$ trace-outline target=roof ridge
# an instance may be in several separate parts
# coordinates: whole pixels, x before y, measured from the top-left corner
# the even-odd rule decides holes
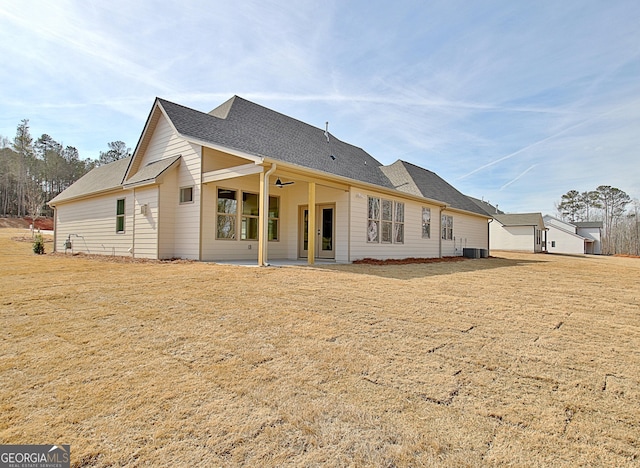
[[[269,113],[276,114],[288,120],[297,122],[311,128],[324,134],[326,130],[322,128],[294,117],[288,115],[245,98],[241,96],[236,95],[232,98],[234,101],[238,100],[253,106],[258,107],[269,112]],[[366,151],[361,147],[357,146],[340,139],[333,134],[329,130],[327,133],[334,139],[342,143],[361,150]]]

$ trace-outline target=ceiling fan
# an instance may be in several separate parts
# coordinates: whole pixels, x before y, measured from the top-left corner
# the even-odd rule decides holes
[[[294,184],[294,181],[286,182],[282,182],[280,178],[278,177],[274,185],[279,188],[283,188],[286,185]]]

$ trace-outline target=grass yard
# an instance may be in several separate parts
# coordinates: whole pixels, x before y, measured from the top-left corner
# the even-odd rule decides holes
[[[126,263],[59,255],[34,256],[30,243],[13,240],[24,231],[0,228],[0,444],[71,444],[72,466],[608,466],[640,465],[640,259],[496,253],[500,257],[459,262],[393,266],[337,265],[310,267],[252,268],[191,262]]]

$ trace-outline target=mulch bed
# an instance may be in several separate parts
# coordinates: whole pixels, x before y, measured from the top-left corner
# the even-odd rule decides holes
[[[466,260],[466,257],[452,256],[453,257],[431,258],[417,258],[413,257],[401,259],[390,259],[384,260],[369,258],[360,259],[352,262],[354,264],[379,265],[395,265],[420,264],[450,262],[458,262]]]

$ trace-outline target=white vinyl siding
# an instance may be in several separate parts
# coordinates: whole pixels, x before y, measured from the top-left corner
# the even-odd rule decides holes
[[[547,240],[547,251],[551,253],[580,254],[584,254],[584,238],[553,225],[548,225]]]
[[[176,258],[199,259],[200,253],[200,191],[199,187],[201,168],[201,147],[186,141],[176,134],[166,118],[162,115],[157,124],[146,151],[139,165],[140,169],[151,162],[174,156],[181,155],[182,159],[178,167],[175,182],[177,186],[174,191],[173,187],[168,190],[161,189],[163,202],[160,223],[167,223],[168,227],[162,227],[158,251],[161,258]],[[179,204],[179,187],[192,187],[193,203]],[[175,192],[173,201],[167,200],[165,195],[168,191]],[[170,224],[173,224],[173,236],[168,235],[172,230]],[[172,242],[169,237],[174,237]]]
[[[141,188],[134,190],[134,196],[135,204],[133,212],[134,216],[134,235],[133,233],[134,246],[132,254],[137,258],[143,258],[158,259],[158,212],[159,189],[157,185],[151,187]]]
[[[173,171],[164,177],[162,183],[159,187],[159,206],[158,229],[158,255],[160,259],[168,259],[176,257],[175,248],[176,231],[178,227],[176,224],[176,210],[184,208],[178,205],[179,189],[177,183],[177,171]]]
[[[439,236],[433,235],[429,238],[422,238],[422,209],[425,204],[403,199],[393,199],[387,195],[377,194],[373,192],[368,193],[358,189],[353,189],[350,193],[350,210],[351,216],[349,233],[350,237],[350,261],[365,258],[390,259],[398,259],[411,257],[434,258],[439,256]],[[404,204],[403,243],[382,243],[368,242],[367,231],[368,221],[368,197],[392,200]],[[431,232],[438,232],[439,226],[439,207],[426,205],[431,209]]]
[[[104,255],[130,256],[130,250],[133,244],[133,212],[134,200],[132,191],[117,190],[111,193],[57,205],[56,210],[57,221],[56,226],[56,251],[61,252],[65,251],[64,243],[70,234],[74,253],[79,252]],[[125,199],[124,233],[116,233],[115,226],[117,199]]]
[[[504,226],[495,219],[490,225],[490,233],[491,249],[520,251],[533,252],[535,245],[535,239],[534,226]]]
[[[450,241],[442,241],[443,256],[459,256],[463,255],[464,248],[488,249],[488,219],[456,212],[446,211],[446,214],[453,217],[453,239]]]

